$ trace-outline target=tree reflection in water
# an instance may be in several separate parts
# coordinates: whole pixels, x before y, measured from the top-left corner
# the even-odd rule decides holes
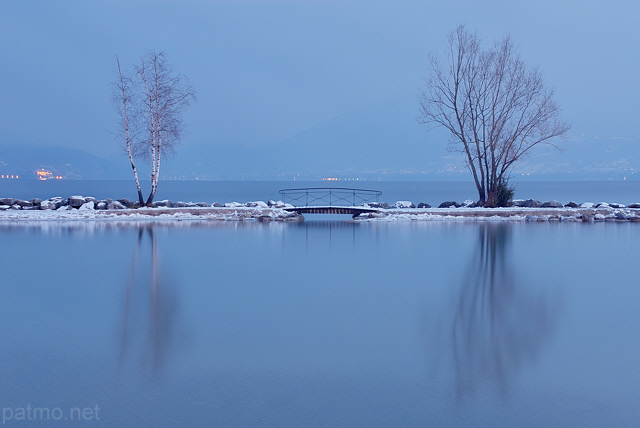
[[[159,249],[153,225],[143,225],[138,228],[137,240],[126,285],[124,304],[123,324],[120,351],[120,362],[124,363],[129,357],[154,373],[160,370],[174,341],[174,331],[177,306],[176,296],[172,287],[172,283],[161,265]],[[148,237],[148,246],[145,245],[145,233]]]
[[[509,260],[509,241],[512,225],[485,223],[479,225],[478,247],[471,259],[463,281],[455,300],[452,319],[448,324],[449,333],[444,334],[450,338],[456,391],[459,398],[471,395],[484,384],[496,386],[501,395],[506,395],[512,377],[526,362],[535,360],[545,342],[549,337],[555,321],[555,311],[549,302],[549,298],[541,291],[536,294],[514,270]]]

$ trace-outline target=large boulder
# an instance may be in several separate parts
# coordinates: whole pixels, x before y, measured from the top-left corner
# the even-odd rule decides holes
[[[529,208],[539,208],[542,206],[542,202],[537,200],[529,199],[525,200],[524,200],[520,206],[522,207]]]
[[[462,205],[454,201],[445,201],[440,204],[438,208],[458,208],[462,206]]]
[[[389,209],[390,205],[386,202],[369,202],[363,205],[370,208],[376,208]]]
[[[68,201],[59,196],[57,196],[48,199],[48,207],[45,209],[52,209],[56,210],[63,206],[68,206]],[[44,202],[45,201],[41,202],[41,210],[43,205]]]
[[[125,198],[122,198],[117,200],[117,202],[118,202],[123,205],[123,206],[127,208],[131,208],[133,204],[131,201]]]
[[[4,205],[9,206],[14,205],[17,201],[16,199],[12,198],[0,198],[0,205]]]
[[[95,208],[95,202],[93,201],[90,201],[86,202],[77,209],[79,210],[94,210]]]
[[[33,207],[33,203],[31,201],[17,200],[16,203],[18,205],[23,209],[31,208]]]
[[[564,207],[569,208],[577,208],[580,206],[575,202],[572,201],[564,205]]]
[[[427,203],[422,202],[418,204],[418,208],[432,208],[430,207],[432,206]]]
[[[246,205],[247,207],[264,208],[268,208],[269,206],[268,204],[263,201],[253,201],[251,202],[247,202]]]
[[[554,200],[550,201],[549,201],[542,203],[541,207],[544,208],[562,208],[563,206],[563,204],[561,202]]]
[[[618,220],[624,221],[629,220],[629,218],[630,216],[623,212],[619,211],[614,214],[614,217]]]
[[[596,205],[594,203],[590,202],[585,202],[580,205],[580,208],[592,208]]]
[[[75,196],[70,196],[68,199],[68,205],[76,209],[83,205],[86,202],[84,197],[82,196],[77,195]]]
[[[107,208],[108,210],[112,210],[125,209],[126,207],[120,202],[116,200],[117,201],[111,201],[113,202],[107,204]]]
[[[626,206],[629,208],[640,208],[640,203],[633,203]]]

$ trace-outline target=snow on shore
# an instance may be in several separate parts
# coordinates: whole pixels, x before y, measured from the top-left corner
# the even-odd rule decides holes
[[[124,199],[99,201],[91,197],[74,196],[67,198],[55,197],[42,201],[38,200],[26,201],[9,198],[0,198],[0,222],[100,221],[148,221],[197,220],[242,221],[247,220],[264,221],[302,221],[305,217],[289,209],[294,207],[281,201],[259,201],[242,204],[235,202],[223,204],[191,203],[164,201],[157,202],[153,208],[137,208],[137,203]],[[450,201],[442,204],[437,208],[432,208],[426,204],[420,204],[417,209],[411,201],[401,201],[392,206],[380,203],[365,205],[365,208],[377,210],[362,213],[353,220],[359,222],[432,221],[502,221],[547,222],[589,222],[593,221],[640,222],[640,204],[625,205],[604,203],[597,204],[589,203],[577,204],[572,202],[564,205],[557,201],[543,202],[529,200],[513,201],[517,206],[506,208],[490,208],[474,207],[472,200],[461,204]]]
[[[182,207],[178,208],[151,208],[104,210],[81,209],[61,210],[10,210],[0,211],[0,222],[84,221],[157,221],[190,220],[247,221],[301,221],[305,218],[281,208],[247,207]],[[640,222],[640,209],[585,208],[414,208],[395,209],[380,209],[379,212],[362,214],[354,219],[358,222],[434,221],[476,221],[565,222],[588,222],[595,221]]]

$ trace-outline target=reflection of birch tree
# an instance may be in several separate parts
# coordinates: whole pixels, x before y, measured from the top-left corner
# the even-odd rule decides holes
[[[175,297],[171,292],[171,286],[161,268],[160,254],[156,237],[152,225],[139,228],[130,272],[126,285],[126,289],[124,305],[124,318],[121,345],[121,360],[129,354],[140,352],[144,365],[150,365],[154,372],[160,367],[173,341],[173,328],[176,312]],[[145,231],[150,241],[150,257],[146,262],[142,256],[145,252],[144,239]],[[143,319],[146,313],[147,320]]]
[[[510,378],[524,363],[535,359],[551,330],[554,316],[545,296],[533,293],[525,287],[522,280],[512,269],[508,260],[508,247],[510,224],[481,224],[479,228],[478,248],[471,260],[455,303],[452,321],[449,328],[456,387],[459,396],[471,394],[482,384],[486,382],[496,385],[501,393],[506,393]]]

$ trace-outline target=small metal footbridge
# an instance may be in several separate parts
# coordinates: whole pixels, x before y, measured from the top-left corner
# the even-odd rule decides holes
[[[349,188],[307,188],[283,189],[279,192],[282,197],[283,202],[294,206],[284,210],[300,213],[321,214],[351,214],[354,218],[361,214],[378,212],[379,210],[375,208],[364,207],[363,204],[379,202],[379,198],[382,192],[374,190],[357,189]]]

